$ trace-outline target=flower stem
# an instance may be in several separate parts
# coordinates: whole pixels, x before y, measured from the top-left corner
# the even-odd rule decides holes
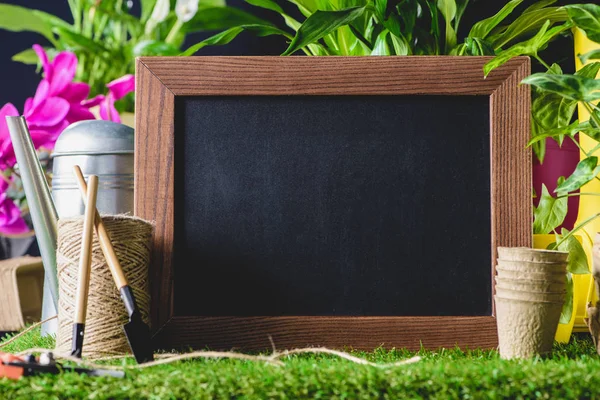
[[[178,34],[184,23],[180,20],[178,18],[177,20],[167,36],[165,40],[166,43],[172,44],[175,40],[177,34]]]

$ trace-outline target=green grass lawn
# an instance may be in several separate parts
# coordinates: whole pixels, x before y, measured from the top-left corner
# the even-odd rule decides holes
[[[70,373],[24,378],[15,382],[0,377],[0,399],[213,399],[217,398],[280,399],[318,398],[329,399],[356,398],[388,398],[392,399],[415,398],[442,399],[456,398],[475,399],[504,398],[544,398],[563,399],[600,398],[600,360],[587,336],[573,339],[569,345],[557,345],[551,358],[522,361],[501,361],[495,351],[461,351],[454,349],[435,352],[421,351],[422,361],[415,364],[386,369],[355,364],[332,356],[304,355],[283,358],[284,367],[255,362],[232,360],[193,360],[152,367],[144,370],[129,370],[125,379],[105,378],[92,378]],[[0,351],[16,352],[33,347],[53,347],[53,340],[40,338],[39,331],[34,331]],[[416,354],[400,350],[378,350],[372,353],[353,352],[352,354],[379,363],[398,361]],[[131,364],[131,360],[118,360],[111,364]]]

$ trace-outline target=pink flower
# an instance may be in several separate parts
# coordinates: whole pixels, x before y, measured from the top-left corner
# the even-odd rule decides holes
[[[30,230],[25,221],[21,215],[21,211],[19,208],[11,198],[9,198],[5,188],[0,195],[0,233],[7,235],[14,235],[26,233]]]
[[[0,109],[0,168],[3,169],[12,168],[16,162],[15,154],[6,122],[6,116],[20,116],[19,112],[13,104],[8,103]],[[0,192],[4,192],[4,190],[0,190]]]
[[[61,52],[51,62],[42,47],[34,44],[33,49],[37,53],[43,67],[44,75],[33,97],[26,100],[23,113],[30,131],[33,143],[36,149],[43,147],[49,150],[53,149],[55,142],[64,129],[72,123],[83,120],[95,119],[94,115],[88,110],[91,106],[86,100],[89,95],[90,87],[85,83],[73,82],[77,68],[78,61],[74,53],[66,52]],[[7,192],[11,179],[0,179],[0,234],[17,234],[27,232],[29,228],[21,216],[21,212],[17,204],[9,197]],[[10,173],[16,162],[14,151],[6,123],[5,116],[19,116],[19,112],[13,104],[8,103],[0,109],[0,169]]]
[[[135,76],[130,74],[122,77],[111,82],[106,85],[109,90],[109,92],[107,96],[101,100],[100,107],[100,116],[103,120],[107,120],[119,123],[121,122],[120,116],[114,105],[115,101],[119,100],[135,90]],[[97,99],[100,99],[104,96],[97,96]]]
[[[68,52],[60,52],[51,63],[42,47],[34,44],[33,48],[40,58],[44,72],[44,78],[40,83],[34,97],[26,100],[24,113],[36,148],[41,147],[52,149],[58,136],[69,124],[82,120],[95,119],[84,103],[90,93],[90,87],[86,83],[72,82],[76,72],[78,63],[75,54]]]

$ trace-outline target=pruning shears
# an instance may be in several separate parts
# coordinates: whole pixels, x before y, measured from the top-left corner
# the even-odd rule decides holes
[[[9,379],[17,380],[24,376],[31,376],[43,374],[59,374],[63,372],[73,372],[90,376],[108,376],[118,378],[124,378],[124,372],[111,370],[99,369],[90,369],[78,367],[64,366],[55,360],[52,353],[43,353],[38,357],[31,355],[23,357],[0,352],[0,378],[5,377]]]

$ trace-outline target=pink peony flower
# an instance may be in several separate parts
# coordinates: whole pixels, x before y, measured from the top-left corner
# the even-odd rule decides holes
[[[2,170],[13,167],[16,162],[15,154],[6,122],[6,116],[20,116],[19,112],[13,104],[8,103],[0,109],[0,167]],[[0,191],[0,192],[4,192],[5,188]]]
[[[8,195],[6,191],[9,186],[8,178],[0,178],[0,234],[13,235],[26,233],[30,230],[25,221],[21,215],[21,211],[17,205]]]
[[[106,85],[109,90],[108,94],[100,104],[100,116],[103,120],[107,120],[119,123],[121,122],[120,116],[114,105],[115,101],[119,100],[135,90],[135,76],[130,74],[122,77],[111,82]]]
[[[64,129],[72,123],[83,120],[95,119],[94,115],[88,110],[91,106],[86,100],[89,95],[90,87],[85,83],[73,82],[78,64],[77,57],[72,52],[61,52],[51,62],[42,47],[34,44],[33,48],[39,57],[43,67],[44,75],[33,97],[26,100],[23,113],[32,137],[33,143],[36,149],[43,147],[49,150],[53,149],[57,139]],[[26,233],[29,229],[22,217],[18,205],[7,195],[7,189],[10,183],[10,179],[3,179],[0,183],[0,233],[8,234]],[[20,116],[19,110],[12,104],[8,103],[0,109],[0,169],[5,170],[13,168],[16,162],[15,156],[5,118],[7,116]]]
[[[44,49],[38,45],[34,45],[33,48],[40,58],[44,72],[44,78],[40,83],[34,97],[26,100],[24,113],[36,148],[41,147],[52,149],[56,140],[62,131],[70,124],[81,120],[96,119],[84,103],[90,93],[90,87],[86,83],[72,82],[76,73],[78,61],[75,54],[70,52],[60,52],[51,63]]]

